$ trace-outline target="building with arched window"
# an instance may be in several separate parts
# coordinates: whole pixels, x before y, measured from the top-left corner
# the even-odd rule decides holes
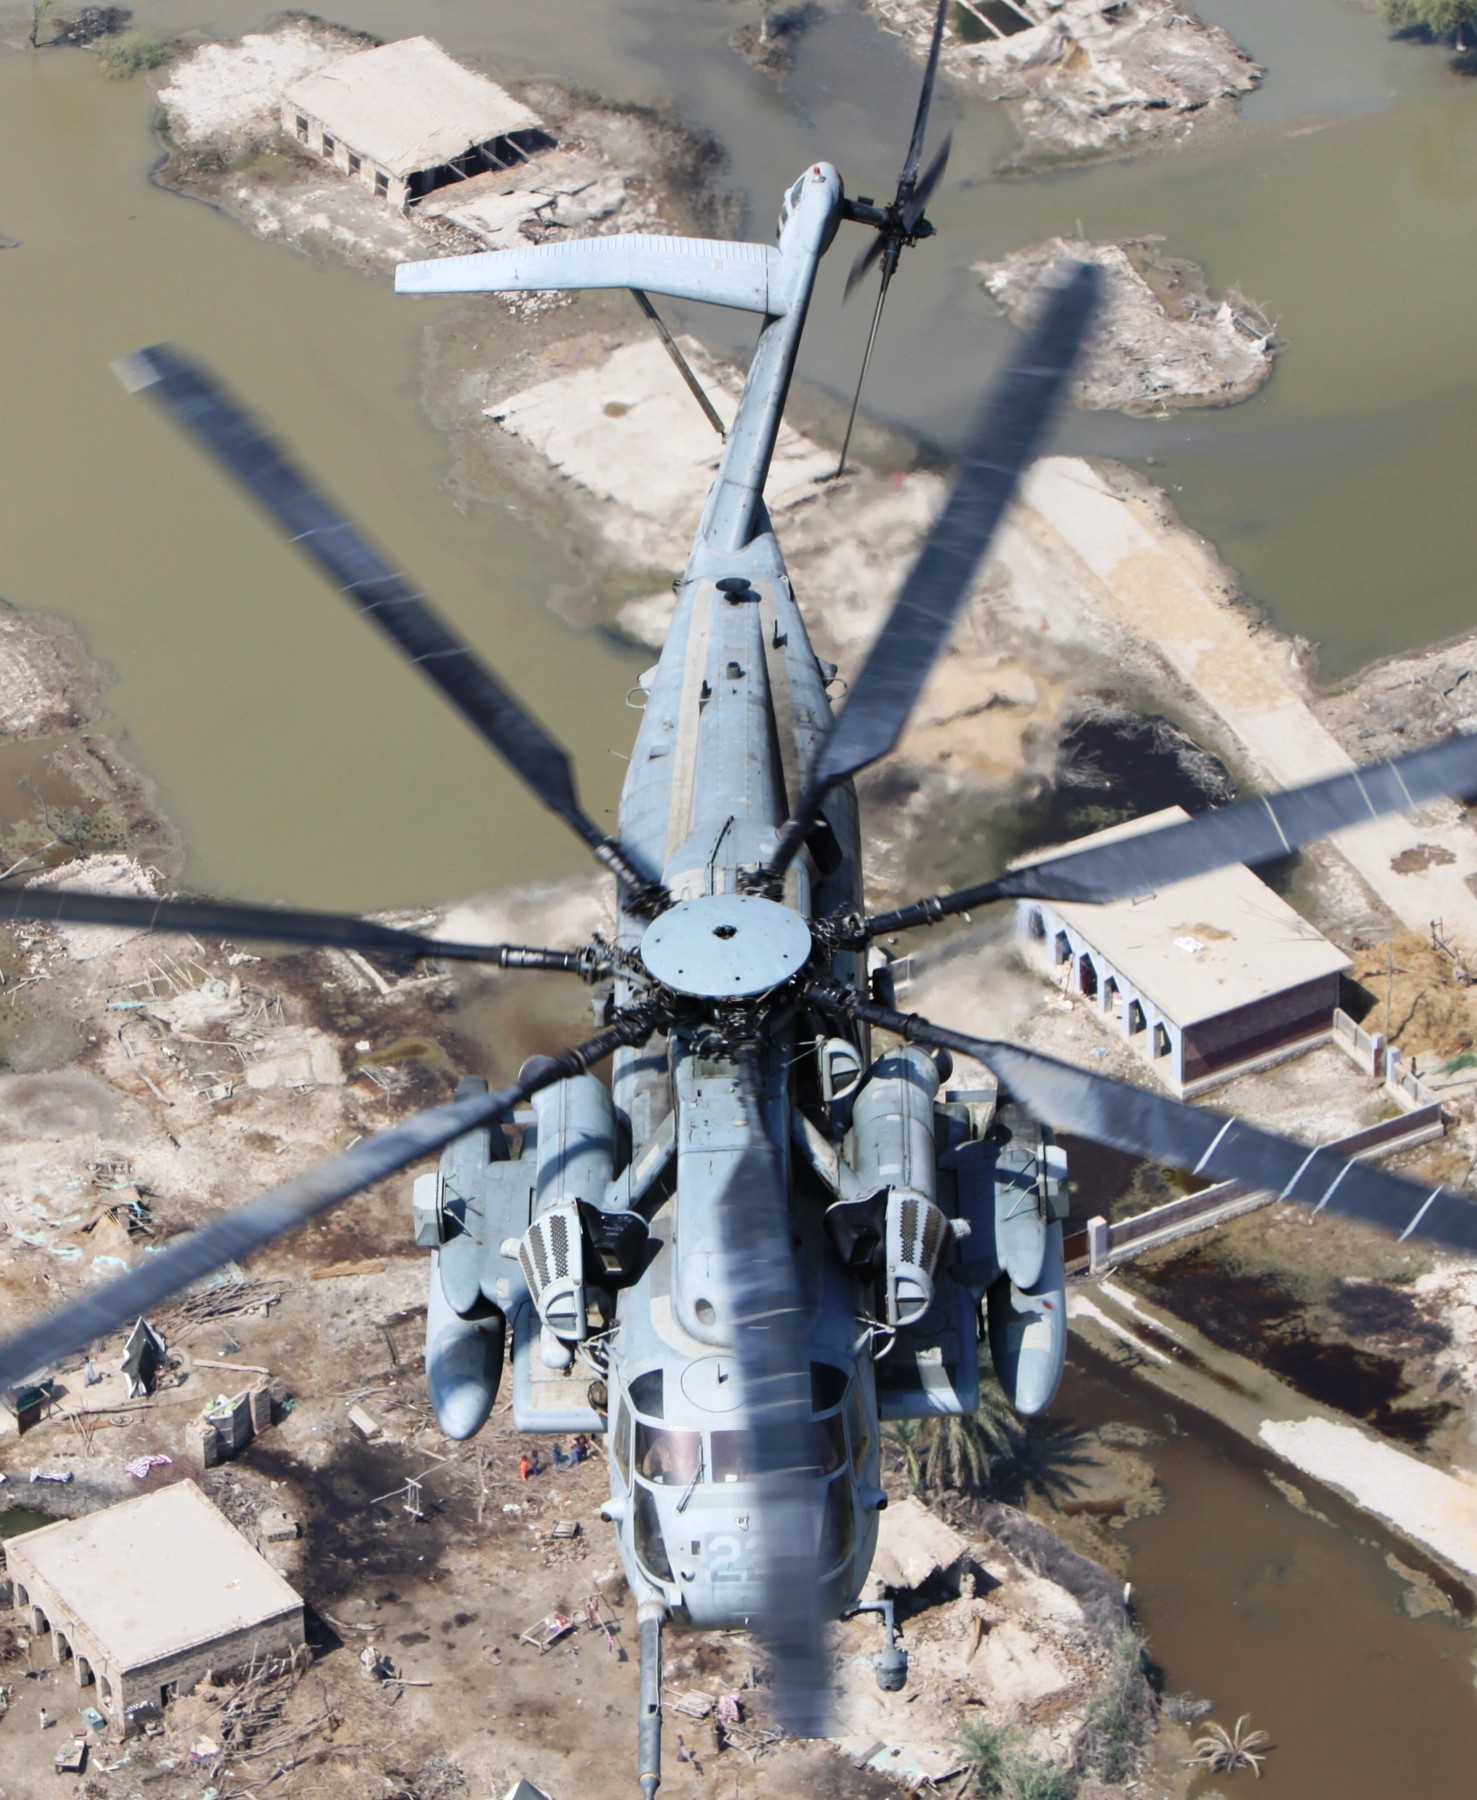
[[[228,1672],[267,1656],[291,1656],[304,1642],[303,1601],[193,1482],[186,1480],[80,1518],[64,1520],[8,1540],[5,1547],[14,1605],[37,1638],[50,1633],[55,1663],[69,1664],[78,1687],[117,1730],[125,1730],[140,1708],[161,1708],[173,1695],[187,1693],[207,1671]]]
[[[1172,1091],[1184,1097],[1329,1039],[1347,957],[1250,870],[1238,864],[1139,896],[1102,905],[1032,901],[1018,902],[1020,936],[1032,960],[1066,990],[1082,995],[1138,1049]],[[1176,806],[1077,841],[1065,848],[1076,850],[1189,817]]]

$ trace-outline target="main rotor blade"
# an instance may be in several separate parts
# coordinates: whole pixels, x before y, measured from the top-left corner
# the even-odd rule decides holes
[[[583,971],[589,960],[585,952],[552,950],[502,944],[484,945],[444,941],[344,914],[188,898],[156,899],[151,897],[35,887],[0,887],[0,918],[192,933],[212,938],[245,939],[376,952],[416,958],[429,957],[490,963],[501,967]]]
[[[1030,464],[1064,389],[1096,310],[1100,277],[1094,265],[1078,263],[1051,295],[1032,332],[998,382],[975,423],[960,459],[955,485],[854,685],[847,703],[820,746],[800,809],[782,832],[768,870],[771,879],[782,876],[814,821],[826,791],[892,750],[971,587],[1024,471]]]
[[[838,987],[807,989],[807,998],[824,1011],[854,1017],[913,1041],[957,1051],[982,1061],[1020,1103],[1051,1127],[1134,1155],[1310,1204],[1314,1212],[1326,1211],[1375,1226],[1403,1240],[1414,1237],[1467,1253],[1477,1251],[1477,1202],[1463,1191],[1427,1185],[1293,1141],[1231,1117],[1203,1110],[1079,1068],[1016,1045],[974,1038],[859,999]]]
[[[568,754],[398,571],[394,569],[347,514],[307,477],[278,442],[212,377],[170,346],[155,346],[119,360],[115,369],[130,391],[148,391],[249,494],[289,540],[432,681],[480,735],[498,751],[540,801],[573,828],[603,862],[634,887],[649,887],[651,881],[585,813],[577,800]]]
[[[912,134],[899,183],[899,199],[905,198],[904,189],[910,189],[916,184],[935,83],[943,34],[950,0],[940,0],[934,23]]]
[[[1337,831],[1438,798],[1477,795],[1477,735],[1458,735],[1424,749],[1271,795],[1253,798],[1147,831],[1035,862],[970,888],[922,899],[908,906],[863,921],[865,936],[872,937],[941,919],[1005,897],[1099,903],[1139,894],[1235,863],[1254,864],[1269,861]]]
[[[519,1082],[495,1092],[460,1099],[423,1111],[399,1125],[358,1142],[334,1158],[282,1184],[247,1205],[208,1224],[130,1271],[0,1344],[0,1391],[14,1386],[137,1317],[172,1294],[491,1120],[503,1117],[532,1094],[593,1064],[623,1045],[643,1043],[653,1028],[653,1015],[633,1012],[587,1042],[547,1061],[541,1059]]]
[[[784,1169],[768,1129],[758,1053],[749,1045],[737,1054],[751,1142],[716,1210],[725,1281],[733,1297],[734,1341],[748,1414],[749,1464],[756,1472],[762,1521],[764,1634],[774,1659],[772,1687],[784,1726],[794,1736],[812,1737],[824,1731],[827,1695],[817,1558],[822,1528],[823,1489],[817,1462],[807,1321],[792,1247]]]

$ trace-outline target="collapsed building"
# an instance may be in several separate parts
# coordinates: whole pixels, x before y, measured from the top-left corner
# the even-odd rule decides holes
[[[416,36],[339,58],[286,88],[281,101],[281,124],[287,135],[402,211],[443,186],[521,163],[555,143],[536,115],[494,83],[457,63],[430,38]]]

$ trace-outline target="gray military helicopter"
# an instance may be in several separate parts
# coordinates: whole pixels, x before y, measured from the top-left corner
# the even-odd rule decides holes
[[[445,942],[343,915],[207,901],[0,888],[0,917],[103,923],[572,973],[607,985],[602,1030],[497,1089],[468,1076],[453,1100],[415,1115],[227,1215],[0,1345],[0,1387],[28,1378],[223,1265],[439,1150],[439,1167],[414,1181],[415,1238],[431,1250],[426,1369],[434,1412],[448,1436],[467,1439],[488,1420],[509,1355],[518,1429],[606,1434],[613,1521],[641,1623],[640,1787],[649,1800],[660,1782],[662,1628],[758,1629],[771,1649],[780,1716],[798,1734],[825,1727],[824,1622],[858,1607],[875,1546],[884,1419],[971,1413],[979,1402],[981,1346],[1012,1405],[1034,1413],[1056,1392],[1065,1353],[1064,1161],[1051,1129],[1461,1249],[1477,1249],[1477,1208],[1465,1194],[1413,1183],[1014,1046],[899,1012],[866,960],[873,940],[1008,897],[1110,901],[1237,861],[1260,863],[1341,827],[1433,798],[1477,791],[1477,738],[1469,737],[1079,853],[1065,854],[880,915],[867,915],[854,776],[892,750],[1060,395],[1095,310],[1095,271],[1070,270],[971,429],[952,492],[839,714],[833,709],[761,497],[820,259],[845,220],[877,231],[858,269],[882,262],[867,355],[901,249],[933,232],[922,209],[944,159],[919,172],[945,8],[941,4],[911,144],[892,202],[848,201],[835,168],[815,163],[785,193],[776,246],[624,236],[406,265],[396,287],[411,294],[616,287],[741,307],[764,321],[647,696],[613,837],[583,812],[565,752],[343,513],[212,379],[172,349],[142,351],[121,372],[170,412],[585,842],[618,883],[616,935],[571,950]],[[988,1093],[944,1088],[951,1052],[984,1063],[999,1086]],[[878,1681],[900,1687],[907,1667],[885,1607]],[[611,1057],[609,1089],[589,1071]]]

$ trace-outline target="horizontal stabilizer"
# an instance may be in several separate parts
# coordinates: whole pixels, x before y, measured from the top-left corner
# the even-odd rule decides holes
[[[412,262],[396,267],[396,292],[419,294],[633,288],[674,298],[707,302],[778,317],[786,311],[781,254],[773,247],[748,243],[650,235],[626,234]]]

